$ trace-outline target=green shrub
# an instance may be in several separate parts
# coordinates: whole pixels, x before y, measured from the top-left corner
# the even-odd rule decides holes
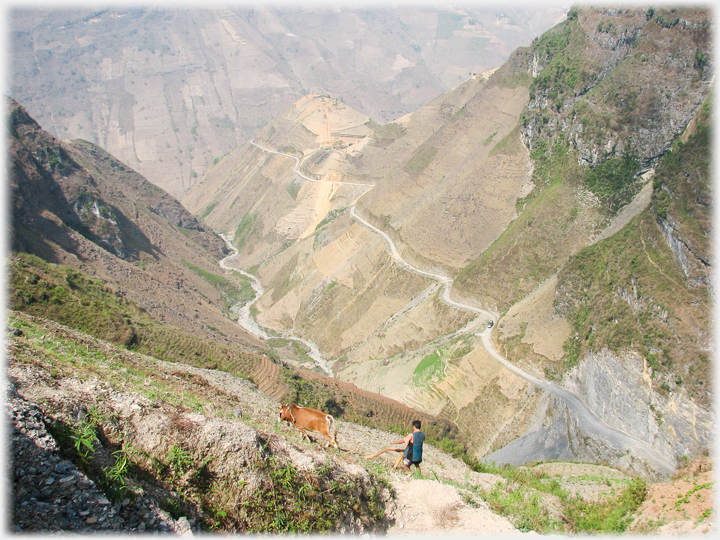
[[[635,181],[635,176],[640,168],[640,162],[630,154],[623,157],[612,158],[587,170],[585,176],[585,186],[598,196],[606,205],[613,215],[636,194],[640,186]]]
[[[201,221],[205,219],[214,209],[217,205],[217,201],[208,205],[203,213],[199,218]]]
[[[646,482],[639,478],[634,478],[628,487],[617,497],[596,503],[583,501],[580,497],[568,501],[566,514],[575,531],[585,533],[615,533],[624,532],[632,519],[631,515],[642,503],[645,499],[647,492]]]
[[[333,210],[332,210],[316,225],[315,229],[316,231],[326,225],[330,223],[345,212],[346,208],[338,208]]]
[[[295,200],[299,191],[302,186],[300,183],[293,181],[287,186],[286,190],[293,200]]]
[[[85,419],[72,428],[71,438],[76,452],[80,459],[82,467],[86,472],[89,470],[90,463],[95,452],[95,445],[97,438],[96,426],[87,419]]]
[[[109,497],[111,501],[116,502],[122,500],[126,495],[130,495],[129,500],[134,503],[135,493],[128,488],[127,481],[131,463],[128,453],[121,449],[112,453],[115,462],[113,466],[103,468],[103,475],[100,484],[104,491]]]
[[[256,222],[258,217],[257,213],[250,212],[244,215],[237,227],[233,239],[233,243],[239,250],[243,247],[252,234],[256,233]]]
[[[539,494],[520,484],[510,483],[499,481],[487,492],[482,492],[481,496],[489,505],[492,510],[501,515],[507,516],[516,528],[523,532],[535,531],[541,534],[562,530],[562,526],[557,518],[552,517],[542,503]]]
[[[191,454],[178,445],[174,443],[169,450],[166,459],[166,464],[174,477],[178,477],[181,476],[193,466],[193,460]]]
[[[624,490],[616,496],[594,501],[584,501],[580,495],[574,496],[564,489],[556,478],[551,478],[546,474],[528,467],[498,466],[471,459],[465,459],[469,466],[477,472],[493,474],[503,477],[505,481],[497,481],[490,490],[480,490],[479,494],[490,506],[497,513],[508,517],[517,528],[523,531],[535,531],[541,534],[553,532],[585,533],[615,533],[625,531],[632,519],[632,515],[643,502],[647,494],[647,484],[642,478],[633,478]],[[562,521],[547,511],[540,498],[540,493],[547,493],[556,497],[561,506],[560,513],[563,517]]]

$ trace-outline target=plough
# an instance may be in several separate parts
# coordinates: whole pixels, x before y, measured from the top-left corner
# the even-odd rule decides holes
[[[397,469],[403,457],[404,448],[391,447],[382,450],[374,454],[365,457],[365,459],[373,459],[386,452],[394,451],[397,452],[401,452],[393,468]]]

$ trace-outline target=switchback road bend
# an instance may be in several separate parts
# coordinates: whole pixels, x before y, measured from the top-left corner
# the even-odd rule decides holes
[[[668,474],[675,470],[675,466],[657,452],[649,443],[608,425],[581,399],[573,393],[550,382],[532,375],[510,362],[496,351],[491,338],[492,330],[487,328],[483,332],[475,335],[482,336],[483,346],[491,356],[512,372],[544,390],[563,399],[583,430],[605,440],[610,446],[626,451],[633,451],[637,457],[645,459],[659,471]],[[452,286],[452,278],[419,269],[406,262],[401,256],[389,235],[369,223],[358,215],[355,204],[350,206],[350,216],[364,227],[369,229],[382,238],[393,261],[405,270],[436,281],[442,286],[441,300],[447,305],[456,309],[468,311],[477,314],[479,318],[486,318],[496,322],[498,314],[452,300],[450,295]],[[301,160],[295,156],[267,148],[251,140],[251,144],[266,152],[289,157],[296,161],[293,172],[309,182],[329,182],[310,178],[300,171]],[[363,195],[373,188],[375,184],[367,184],[343,182],[331,182],[367,187]],[[251,275],[253,282],[258,279]],[[325,364],[324,370],[330,371]]]

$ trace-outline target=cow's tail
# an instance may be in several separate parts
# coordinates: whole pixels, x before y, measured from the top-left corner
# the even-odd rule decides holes
[[[337,438],[337,428],[336,428],[333,416],[328,414],[326,417],[327,420],[328,434],[334,429],[334,433],[332,437],[332,442],[334,442],[334,446],[337,448],[338,447]]]

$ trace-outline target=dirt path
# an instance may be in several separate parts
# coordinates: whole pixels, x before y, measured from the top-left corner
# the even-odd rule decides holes
[[[502,535],[520,533],[508,519],[493,512],[487,503],[467,488],[472,486],[487,490],[503,478],[495,475],[473,472],[467,465],[426,443],[423,454],[422,475],[393,469],[399,453],[387,452],[371,460],[360,457],[374,453],[384,448],[392,447],[391,442],[397,435],[364,426],[337,421],[341,447],[352,451],[345,455],[347,460],[357,460],[379,467],[387,472],[396,497],[387,507],[387,516],[395,522],[387,531],[387,536],[402,535],[428,535],[434,537],[450,534],[477,535]]]
[[[462,496],[454,486],[438,483],[432,480],[412,478],[408,475],[403,477],[398,476],[392,483],[397,495],[393,512],[396,523],[387,531],[387,535],[409,535],[426,534],[434,537],[447,534],[498,535],[519,533],[508,519],[493,513],[485,501],[473,500],[469,503],[464,501]]]
[[[399,454],[395,452],[386,452],[374,459],[363,458],[387,447],[401,447],[390,443],[400,437],[396,434],[336,419],[340,447],[349,451],[323,450],[330,459],[341,462],[359,464],[371,470],[376,469],[388,477],[397,497],[386,508],[388,518],[395,522],[387,531],[387,535],[427,534],[433,536],[442,536],[453,533],[491,535],[515,534],[519,532],[508,519],[493,512],[488,504],[467,488],[472,485],[487,491],[502,478],[495,475],[474,472],[464,463],[429,444],[424,447],[422,469],[422,477],[392,468]],[[243,412],[243,416],[254,418],[260,428],[272,432],[278,432],[299,448],[319,450],[323,442],[305,442],[296,428],[278,420],[274,413],[279,403],[257,392],[249,391],[247,383],[223,372],[164,362],[157,362],[162,369],[170,371],[185,371],[201,377],[210,384],[205,390],[210,396],[215,388],[240,400],[238,406]]]
[[[258,449],[255,433],[279,435],[288,454],[298,467],[331,460],[353,474],[363,469],[388,479],[396,497],[385,499],[388,530],[383,535],[427,535],[433,537],[453,534],[491,537],[520,533],[507,518],[497,515],[478,493],[490,491],[502,477],[473,471],[463,462],[427,443],[423,450],[422,477],[392,468],[399,453],[389,451],[372,460],[363,457],[392,446],[397,434],[336,419],[340,447],[348,450],[324,449],[324,441],[306,442],[297,429],[278,419],[276,412],[279,402],[248,381],[222,371],[169,362],[123,350],[52,322],[37,320],[46,331],[36,336],[19,332],[10,336],[8,378],[28,402],[39,403],[46,414],[96,409],[102,402],[103,417],[121,431],[132,435],[129,444],[148,450],[176,443],[180,434],[203,434],[200,447],[233,449],[223,459],[246,448],[250,455]],[[670,534],[714,533],[715,529],[712,462],[707,458],[677,475],[672,482],[653,485],[630,530],[641,534],[664,522],[659,532]],[[600,465],[555,462],[534,466],[533,470],[559,482],[562,488],[589,501],[613,495],[629,483],[630,476],[614,468]],[[147,521],[155,528],[178,528],[167,512],[147,507],[152,501],[141,496],[141,504],[122,511],[126,523],[96,523],[97,527],[113,530]],[[177,395],[183,391],[207,401],[200,412],[162,402],[162,394]],[[89,355],[82,361],[66,352],[58,358],[38,353],[51,341],[62,350],[74,340]],[[42,513],[59,505],[57,495],[47,502],[37,501],[26,507],[28,523],[38,524]],[[41,481],[45,487],[65,483],[35,478],[29,467],[38,468],[38,457],[30,452],[23,466],[32,477],[28,493]],[[23,414],[25,424],[14,435],[26,435],[47,423]],[[71,512],[84,511],[71,489],[67,497],[61,497]],[[163,426],[197,425],[198,430],[168,432]],[[116,380],[109,374],[128,373],[128,380]],[[553,501],[543,501],[544,508],[557,512]],[[63,529],[62,521],[51,521],[51,526]],[[162,393],[150,390],[160,382]],[[18,319],[29,320],[28,316],[17,314]],[[47,433],[43,438],[48,442],[53,438]]]

